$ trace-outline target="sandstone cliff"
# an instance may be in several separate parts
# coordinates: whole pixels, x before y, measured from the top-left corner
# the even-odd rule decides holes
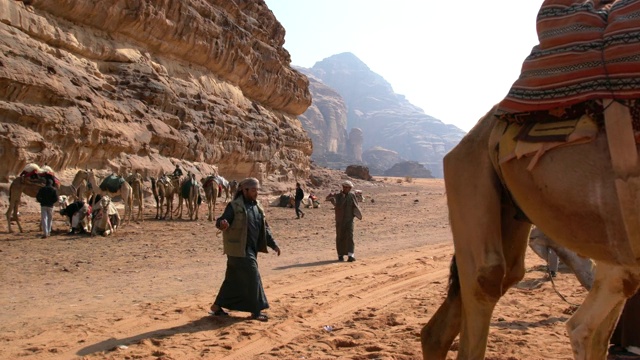
[[[20,172],[26,163],[47,164],[57,170],[72,168],[107,168],[119,172],[138,170],[149,175],[171,170],[178,161],[204,174],[217,170],[225,177],[236,178],[250,175],[262,178],[291,179],[308,175],[312,144],[296,116],[303,113],[311,103],[307,78],[290,67],[290,56],[283,47],[285,31],[262,0],[175,0],[171,1],[131,0],[98,1],[82,0],[0,0],[0,182]]]

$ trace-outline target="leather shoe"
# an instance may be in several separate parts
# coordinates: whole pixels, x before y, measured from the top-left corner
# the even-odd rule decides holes
[[[356,260],[353,256],[349,256],[347,261],[350,262],[354,262]]]
[[[344,262],[344,256],[339,256],[338,259],[338,261],[343,262]]]

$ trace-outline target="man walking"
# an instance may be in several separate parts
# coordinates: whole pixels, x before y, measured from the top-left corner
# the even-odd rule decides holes
[[[304,193],[302,189],[301,190],[301,185],[300,183],[296,183],[295,202],[295,210],[297,218],[298,219],[303,218],[305,214],[300,208],[301,202],[304,198]]]
[[[43,230],[43,234],[42,238],[46,238],[50,236],[51,231],[52,227],[53,215],[53,207],[58,200],[58,193],[57,189],[53,187],[53,182],[50,178],[46,180],[46,185],[39,190],[36,196],[36,200],[41,206],[41,225]]]
[[[264,210],[257,200],[259,181],[254,178],[247,178],[240,182],[238,191],[231,202],[226,207],[221,217],[216,220],[216,227],[223,231],[223,244],[224,252],[227,256],[227,266],[224,281],[211,308],[211,315],[218,316],[228,316],[223,307],[232,310],[250,312],[252,320],[267,321],[269,317],[261,311],[269,307],[258,270],[257,257],[258,252],[268,253],[267,247],[272,248],[279,257],[281,252],[273,237],[265,218]]]
[[[338,261],[344,261],[344,255],[348,256],[348,261],[351,262],[355,261],[353,231],[354,233],[354,217],[361,218],[361,213],[355,195],[350,192],[353,187],[353,183],[349,181],[342,182],[342,191],[334,196],[333,200],[335,213],[336,227],[336,248],[338,256]]]

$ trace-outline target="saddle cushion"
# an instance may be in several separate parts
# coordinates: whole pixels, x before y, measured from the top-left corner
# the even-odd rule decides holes
[[[117,193],[120,188],[125,181],[125,179],[119,176],[114,175],[110,175],[105,178],[100,185],[100,189],[104,191],[108,191],[112,193]]]
[[[598,132],[598,126],[592,118],[586,115],[584,115],[578,119],[568,120],[556,123],[539,123],[528,125],[524,125],[512,123],[508,125],[506,129],[500,138],[498,159],[500,164],[515,158],[521,158],[525,156],[533,156],[528,166],[528,170],[532,169],[543,154],[552,149],[562,146],[591,142],[595,138]]]
[[[537,25],[539,44],[533,48],[531,53],[524,61],[520,76],[513,85],[505,98],[499,105],[498,114],[531,112],[569,106],[593,99],[611,98],[622,99],[635,99],[640,97],[640,1],[630,0],[622,0],[594,2],[590,0],[544,0],[537,17]]]

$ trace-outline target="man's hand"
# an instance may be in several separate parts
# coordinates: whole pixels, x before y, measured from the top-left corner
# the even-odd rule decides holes
[[[277,246],[274,248],[275,253],[276,251],[277,256],[280,256],[281,252],[280,248]]]
[[[229,224],[227,220],[224,219],[220,221],[220,224],[218,228],[223,231],[227,229],[229,226]]]

